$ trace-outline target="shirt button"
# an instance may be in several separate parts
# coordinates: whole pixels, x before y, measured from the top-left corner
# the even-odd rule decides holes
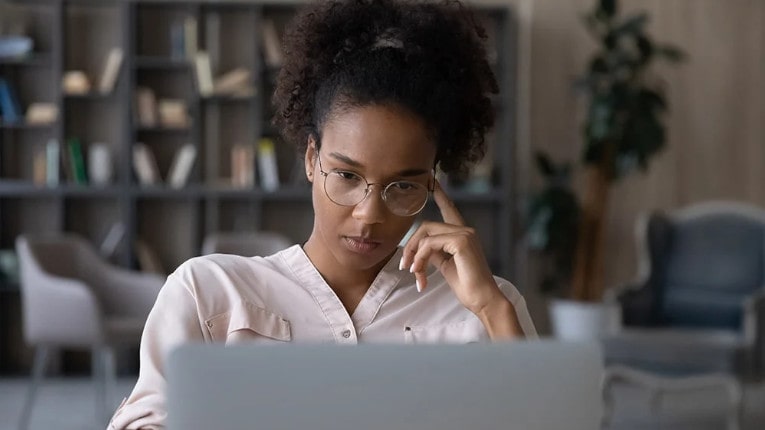
[[[351,334],[351,331],[349,330],[345,330],[340,334],[345,338],[350,338]]]
[[[212,328],[213,327],[213,323],[208,321],[206,324],[208,328]]]

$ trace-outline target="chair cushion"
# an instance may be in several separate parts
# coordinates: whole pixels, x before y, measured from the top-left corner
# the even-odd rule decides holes
[[[667,325],[681,327],[718,328],[736,330],[741,329],[743,305],[746,295],[724,292],[716,290],[702,290],[698,288],[673,286],[668,285],[664,294],[661,311],[662,322]]]

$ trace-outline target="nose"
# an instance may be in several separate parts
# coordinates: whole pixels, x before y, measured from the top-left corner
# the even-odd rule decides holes
[[[352,215],[354,218],[367,224],[383,223],[387,209],[386,204],[382,197],[382,190],[376,190],[371,184],[364,199],[354,207]]]

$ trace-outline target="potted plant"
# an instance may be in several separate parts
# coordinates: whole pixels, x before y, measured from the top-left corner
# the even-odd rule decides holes
[[[529,210],[528,236],[530,248],[543,254],[544,275],[541,286],[544,292],[567,290],[568,302],[553,302],[553,309],[572,304],[581,308],[574,312],[580,322],[587,318],[582,312],[604,312],[592,303],[600,301],[604,288],[603,274],[604,262],[604,232],[610,186],[622,178],[638,170],[647,171],[650,160],[665,146],[666,134],[662,118],[668,107],[660,84],[649,68],[655,61],[663,60],[675,63],[683,60],[683,52],[672,46],[653,42],[646,33],[647,13],[640,13],[622,18],[617,13],[617,0],[597,0],[593,10],[584,16],[585,27],[600,45],[589,62],[587,70],[575,85],[587,96],[587,112],[583,127],[583,146],[579,163],[554,163],[546,153],[538,152],[535,156],[536,164],[544,179],[544,187],[532,198]],[[575,167],[580,167],[583,183],[581,189],[575,190],[572,184]],[[603,325],[603,315],[588,317],[593,323]],[[553,326],[567,328],[569,323],[557,323],[553,314]]]

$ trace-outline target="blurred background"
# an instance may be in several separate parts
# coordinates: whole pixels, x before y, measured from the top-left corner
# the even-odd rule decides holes
[[[540,335],[569,340],[600,342],[604,352],[604,428],[764,428],[765,298],[765,93],[765,3],[753,0],[485,0],[468,2],[487,31],[487,52],[499,82],[496,126],[487,137],[488,155],[469,176],[441,178],[466,220],[476,227],[493,271],[513,282],[525,297]],[[82,0],[0,0],[0,430],[28,423],[34,428],[98,428],[136,380],[137,343],[142,323],[165,276],[190,257],[215,252],[263,256],[309,237],[313,210],[299,155],[270,126],[270,96],[282,59],[280,38],[300,1]],[[437,209],[430,204],[422,217],[437,218]],[[91,419],[95,391],[97,420]]]

